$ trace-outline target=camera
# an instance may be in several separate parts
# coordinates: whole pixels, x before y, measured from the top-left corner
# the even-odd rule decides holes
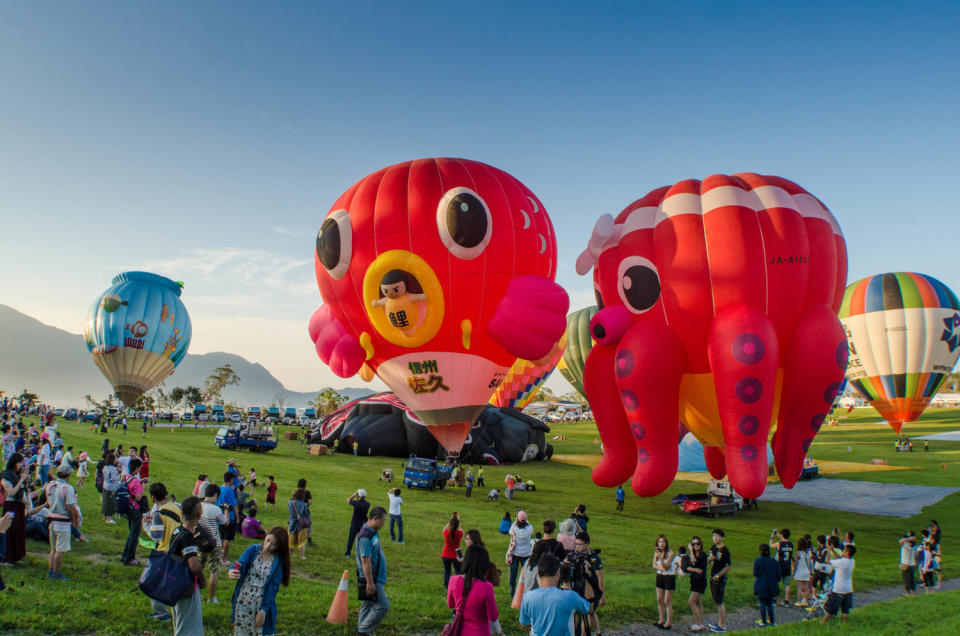
[[[600,554],[600,549],[587,552],[568,552],[564,560],[560,565],[559,572],[561,583],[569,584],[571,589],[581,596],[585,597],[586,582],[590,582],[598,599],[600,595],[595,573],[587,574],[586,567],[592,556]]]

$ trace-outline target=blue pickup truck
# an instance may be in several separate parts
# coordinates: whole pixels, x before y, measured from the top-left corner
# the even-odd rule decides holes
[[[451,478],[453,466],[440,463],[435,459],[430,459],[411,456],[408,460],[405,467],[403,482],[408,488],[422,488],[431,490],[445,488],[447,481]]]
[[[252,424],[239,424],[231,427],[222,427],[218,430],[215,442],[218,447],[224,449],[247,449],[253,452],[267,452],[277,447],[277,438],[272,426]]]

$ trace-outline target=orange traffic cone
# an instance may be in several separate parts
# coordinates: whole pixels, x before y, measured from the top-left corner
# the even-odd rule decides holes
[[[327,622],[333,624],[346,624],[348,619],[348,570],[344,570],[343,574],[326,618]]]
[[[514,596],[512,600],[511,608],[516,609],[520,609],[521,607],[522,599],[525,592],[525,588],[523,580],[522,573],[519,578]]]

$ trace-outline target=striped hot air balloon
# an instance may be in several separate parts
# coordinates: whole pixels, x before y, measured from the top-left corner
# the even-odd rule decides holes
[[[591,306],[571,313],[567,317],[567,327],[566,334],[567,344],[557,368],[561,374],[574,388],[581,396],[586,397],[583,385],[583,372],[586,359],[593,345],[593,341],[590,331],[590,320],[598,311],[598,306]]]
[[[890,424],[899,435],[903,423],[917,420],[954,367],[960,355],[960,305],[955,294],[940,281],[928,275],[905,272],[877,274],[855,282],[846,289],[839,315],[846,331],[849,345],[849,360],[846,375],[848,380]]]
[[[84,323],[83,333],[86,344],[93,360],[125,405],[132,406],[143,393],[154,387],[171,374],[187,352],[191,338],[191,320],[181,299],[181,284],[153,273],[133,271],[119,274],[112,280],[112,286],[100,295],[93,304]]]
[[[567,336],[566,334],[557,342],[545,358],[535,361],[531,361],[518,358],[511,367],[490,400],[491,404],[500,408],[508,407],[521,410],[527,406],[539,389],[546,381],[556,367],[565,349]]]

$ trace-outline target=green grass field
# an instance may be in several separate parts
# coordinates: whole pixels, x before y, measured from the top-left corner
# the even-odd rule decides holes
[[[813,634],[829,636],[839,635],[848,636],[873,636],[889,634],[909,634],[913,636],[938,636],[944,634],[955,634],[960,627],[960,591],[947,591],[936,594],[905,598],[873,604],[852,613],[849,623],[844,624],[834,617],[825,625],[813,622],[787,624],[763,631],[775,635],[802,635]]]
[[[717,520],[686,515],[668,502],[677,493],[703,491],[704,484],[678,481],[664,495],[648,500],[628,495],[624,512],[615,512],[614,492],[593,486],[588,467],[553,461],[486,469],[488,487],[499,487],[507,471],[537,482],[536,493],[519,493],[513,502],[488,502],[478,488],[470,500],[461,488],[434,492],[403,489],[406,546],[384,541],[389,573],[388,592],[392,607],[380,630],[388,634],[438,632],[449,616],[442,586],[441,531],[451,512],[457,510],[466,529],[479,528],[494,559],[502,564],[508,541],[495,530],[504,511],[526,510],[535,526],[547,517],[561,522],[579,502],[587,505],[593,546],[603,550],[609,602],[600,615],[603,629],[656,618],[654,578],[650,563],[655,536],[664,532],[675,546],[696,534],[708,540],[712,527],[724,527],[735,565],[728,590],[728,608],[753,604],[751,567],[759,543],[766,540],[772,527],[790,527],[796,535],[827,533],[833,527],[855,530],[859,549],[854,584],[860,590],[899,582],[897,539],[908,529],[920,530],[933,517],[944,527],[945,577],[959,576],[960,564],[950,557],[960,551],[960,492],[908,519],[860,515],[787,504],[764,503],[759,510]],[[280,591],[278,629],[283,634],[354,633],[357,605],[351,585],[351,622],[346,626],[328,626],[323,620],[343,570],[353,571],[354,561],[343,556],[351,509],[344,501],[358,487],[366,488],[374,505],[386,505],[387,483],[378,480],[383,467],[402,475],[402,459],[342,456],[311,457],[300,442],[282,441],[277,451],[263,455],[218,450],[213,443],[214,430],[151,429],[145,441],[136,423],[125,437],[116,428],[109,431],[112,446],[147,443],[151,453],[151,479],[162,482],[181,499],[190,494],[197,473],[222,474],[227,458],[235,456],[245,473],[253,465],[263,483],[269,473],[277,477],[281,510],[260,514],[264,526],[286,525],[286,501],[298,478],[305,477],[313,494],[314,546],[307,549],[308,561],[294,560],[291,586]],[[76,543],[63,568],[72,581],[60,583],[46,580],[45,545],[28,540],[28,556],[21,566],[2,570],[7,585],[15,589],[0,606],[0,631],[34,634],[168,634],[171,627],[148,620],[149,602],[135,587],[140,568],[122,568],[119,559],[127,525],[107,526],[102,521],[91,476],[88,487],[79,492],[89,544]],[[870,410],[860,410],[836,427],[825,427],[810,450],[812,458],[868,464],[873,456],[910,469],[828,475],[861,480],[952,486],[960,482],[960,442],[934,442],[927,454],[918,443],[913,454],[894,452],[894,433]],[[553,432],[566,435],[566,441],[554,442],[557,454],[581,456],[599,453],[593,424],[557,424]],[[228,634],[232,583],[223,578],[218,595],[221,604],[203,606],[207,634]],[[960,429],[960,411],[932,410],[906,431],[911,435]],[[74,448],[98,454],[103,437],[74,422],[60,422],[61,433]],[[506,580],[496,591],[506,633],[521,634],[516,610],[510,610]],[[679,619],[686,614],[685,582],[673,601]],[[252,541],[238,538],[231,552],[234,558]],[[254,494],[262,504],[263,487]]]

